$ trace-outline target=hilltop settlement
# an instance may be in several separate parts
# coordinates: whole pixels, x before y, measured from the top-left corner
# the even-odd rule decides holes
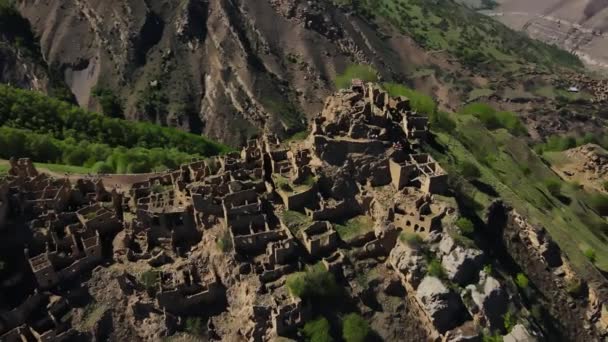
[[[11,160],[9,175],[0,182],[0,246],[3,261],[0,268],[0,341],[158,341],[187,335],[211,341],[249,341],[302,340],[305,324],[325,316],[335,328],[344,314],[353,312],[364,318],[371,330],[367,340],[404,341],[480,341],[485,336],[501,336],[505,342],[542,341],[559,335],[569,340],[599,341],[606,337],[608,322],[605,288],[581,281],[561,251],[541,227],[533,226],[503,202],[496,202],[488,214],[488,225],[507,254],[511,253],[509,267],[503,267],[465,231],[459,207],[450,190],[447,173],[426,150],[429,139],[429,117],[412,111],[407,98],[393,98],[377,86],[354,80],[351,89],[342,90],[327,99],[323,110],[311,121],[307,138],[281,141],[271,133],[250,141],[240,151],[187,164],[176,170],[154,174],[127,187],[114,187],[95,175],[72,181],[40,174],[28,159]],[[535,309],[521,292],[535,290],[554,299],[552,304]],[[514,281],[509,269],[519,267],[530,279]],[[575,297],[569,290],[572,283],[582,287]],[[556,320],[558,326],[549,327],[542,317]]]

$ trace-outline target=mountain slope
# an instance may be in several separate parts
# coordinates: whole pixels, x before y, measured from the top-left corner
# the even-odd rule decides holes
[[[490,14],[514,29],[526,31],[532,37],[553,44],[570,51],[576,52],[588,65],[602,69],[608,69],[608,33],[608,2],[601,0],[548,0],[538,1],[502,0],[500,6],[493,10]]]
[[[127,119],[147,120],[207,135],[235,145],[266,128],[283,135],[304,129],[303,119],[323,107],[321,100],[334,89],[333,79],[353,63],[371,64],[380,72],[383,79],[407,82],[438,98],[444,108],[454,108],[470,90],[502,82],[505,74],[543,70],[556,65],[577,67],[578,61],[570,55],[514,33],[502,25],[446,0],[437,3],[414,0],[379,2],[380,8],[368,1],[268,1],[216,0],[205,2],[194,0],[171,1],[155,0],[104,1],[96,0],[41,1],[21,0],[16,2],[19,11],[30,22],[39,42],[44,60],[57,69],[82,107],[101,111],[100,98],[95,93],[110,94],[124,110]],[[481,47],[475,41],[486,41]]]

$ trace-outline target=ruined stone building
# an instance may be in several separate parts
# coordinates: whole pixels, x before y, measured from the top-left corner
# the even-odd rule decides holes
[[[280,337],[301,338],[299,331],[315,314],[311,299],[295,295],[289,282],[310,272],[328,272],[344,289],[344,301],[349,309],[363,314],[387,341],[407,331],[412,340],[455,341],[478,340],[489,331],[496,331],[513,340],[525,335],[531,342],[542,334],[526,315],[510,334],[503,330],[498,319],[514,308],[524,308],[520,296],[505,286],[502,277],[485,273],[486,254],[464,236],[454,222],[458,219],[457,205],[441,195],[448,195],[447,174],[438,163],[418,148],[429,136],[429,118],[411,110],[408,98],[391,96],[376,85],[355,81],[352,86],[328,98],[322,112],[312,120],[307,138],[283,142],[270,133],[248,141],[241,151],[183,164],[178,169],[146,176],[124,186],[110,189],[99,177],[89,177],[73,182],[39,173],[28,159],[11,160],[11,172],[0,184],[0,233],[11,230],[18,260],[27,267],[6,289],[8,296],[0,295],[0,341],[122,340],[153,341],[185,332],[195,323],[206,339],[230,341],[272,341]],[[539,248],[538,261],[563,271],[562,255],[549,247]],[[592,310],[594,322],[602,322],[603,301],[599,289]],[[537,232],[525,237],[544,246],[546,237]],[[430,273],[431,267],[442,268],[441,277]],[[589,336],[598,336],[591,327]]]

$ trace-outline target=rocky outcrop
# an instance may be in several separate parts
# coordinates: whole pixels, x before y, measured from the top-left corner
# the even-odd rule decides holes
[[[569,280],[581,277],[574,272],[565,256],[560,251],[543,228],[532,225],[527,220],[501,201],[497,201],[490,206],[487,215],[487,224],[496,236],[496,248],[504,249],[527,276],[530,282],[543,296],[539,298],[548,311],[553,320],[561,323],[563,327],[560,331],[564,338],[570,340],[599,340],[608,333],[602,327],[600,315],[596,315],[593,320],[588,320],[587,313],[590,309],[590,302],[587,297],[576,300],[567,291]],[[590,270],[585,276],[590,287],[595,289],[596,301],[591,306],[599,307],[607,305],[608,295],[603,284],[606,279]],[[590,324],[579,324],[586,321]],[[556,257],[556,252],[559,256],[559,261]]]
[[[443,333],[457,326],[460,319],[458,316],[464,311],[459,297],[448,289],[437,277],[426,276],[421,282],[416,292],[416,297],[422,305],[432,323],[439,332]]]
[[[503,342],[536,342],[538,339],[531,334],[526,328],[526,327],[521,324],[516,324],[513,328],[511,332],[503,337]]]
[[[398,242],[394,249],[391,252],[389,256],[389,262],[398,273],[400,277],[414,288],[418,287],[426,271],[425,259],[421,250],[412,247],[404,243]]]
[[[465,289],[470,292],[471,297],[476,308],[486,319],[491,330],[501,330],[504,326],[503,315],[507,312],[509,301],[508,295],[507,294],[498,280],[490,276],[486,276],[482,271],[478,285],[470,285]]]
[[[412,42],[402,35],[389,41],[381,39],[380,34],[356,16],[350,16],[331,2],[218,0],[207,1],[183,0],[178,1],[144,0],[117,1],[83,0],[49,1],[23,0],[18,2],[18,9],[29,21],[39,41],[43,57],[64,78],[81,106],[94,110],[102,110],[91,91],[97,87],[110,89],[121,98],[127,119],[147,120],[210,136],[235,145],[266,128],[283,135],[305,128],[305,117],[322,109],[322,100],[334,86],[330,81],[350,63],[371,63],[388,76],[410,64],[407,58],[394,58],[392,51]],[[6,65],[14,65],[12,60]]]
[[[456,245],[452,237],[445,233],[444,236],[439,245],[439,250],[443,255],[442,260],[442,265],[446,272],[449,279],[461,285],[465,285],[471,281],[474,276],[478,273],[482,266],[484,258],[483,252],[480,250],[472,248],[467,248]]]

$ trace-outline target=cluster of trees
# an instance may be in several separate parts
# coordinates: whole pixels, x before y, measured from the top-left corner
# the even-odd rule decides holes
[[[109,117],[87,111],[67,103],[47,97],[35,92],[18,89],[4,85],[0,85],[0,125],[7,127],[22,129],[41,134],[47,134],[58,140],[72,139],[77,142],[84,141],[106,144],[113,147],[138,148],[150,149],[157,148],[172,148],[186,153],[210,156],[227,151],[228,147],[211,141],[200,136],[180,131],[174,128],[162,127],[147,122],[132,122]]]
[[[89,167],[93,172],[104,173],[141,173],[176,168],[181,164],[199,156],[182,152],[174,148],[153,148],[149,149],[138,147],[133,148],[115,147],[100,143],[93,143],[86,140],[78,141],[71,137],[61,141],[48,134],[38,134],[30,131],[4,127],[0,127],[0,153],[0,158],[7,159],[14,156],[19,157],[27,157],[37,162],[63,164]]]
[[[298,272],[291,275],[287,278],[286,284],[291,294],[294,296],[305,299],[317,299],[337,297],[342,292],[336,281],[334,275],[326,270],[322,264],[318,264],[307,268],[305,272]]]
[[[341,317],[342,333],[342,337],[345,342],[367,342],[372,335],[372,331],[367,321],[363,317],[356,313],[351,313]],[[324,317],[318,317],[320,318],[307,322],[302,330],[302,332],[307,341],[314,342],[333,342],[334,340],[331,334],[331,326],[329,321]]]
[[[535,150],[537,153],[550,152],[557,152],[562,151],[590,143],[599,145],[608,150],[608,136],[604,135],[597,135],[592,133],[588,133],[583,136],[577,138],[570,135],[554,135],[547,138],[546,142],[535,146]]]
[[[505,128],[512,134],[516,136],[527,135],[527,130],[524,125],[514,113],[506,111],[498,111],[489,105],[484,103],[472,103],[460,109],[460,114],[476,116],[489,130],[493,130],[501,128]]]

